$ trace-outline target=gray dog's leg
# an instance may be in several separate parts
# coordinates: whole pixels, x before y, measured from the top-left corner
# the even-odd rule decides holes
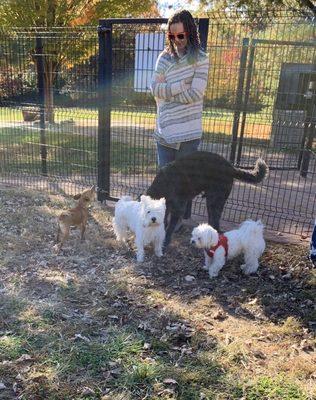
[[[192,204],[192,200],[189,200],[186,205],[186,209],[184,215],[184,217],[182,218],[187,219],[191,218]]]
[[[172,203],[168,209],[168,212],[170,212],[170,220],[167,227],[166,231],[166,235],[164,243],[164,249],[166,249],[169,244],[170,244],[172,235],[178,222],[180,218],[182,218],[185,212],[187,201],[182,199],[176,198]]]
[[[208,217],[208,222],[212,227],[218,231],[220,231],[220,220],[223,209],[224,203],[223,205],[217,204],[216,206],[211,203],[209,204],[207,201]]]
[[[180,216],[176,215],[171,215],[170,221],[168,226],[167,228],[166,235],[164,243],[164,248],[167,248],[171,241],[171,238],[177,223],[179,220]]]
[[[166,230],[168,226],[168,222],[170,213],[170,208],[168,206],[167,204],[167,206],[164,219],[164,225]]]
[[[207,209],[208,213],[208,223],[215,229],[220,232],[220,219],[226,202],[232,188],[232,184],[226,184],[228,185],[218,186],[216,189],[215,187],[211,190],[205,193]]]

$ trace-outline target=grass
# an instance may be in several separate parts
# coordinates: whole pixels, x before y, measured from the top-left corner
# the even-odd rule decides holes
[[[305,395],[297,386],[290,382],[284,377],[280,377],[278,378],[262,377],[258,379],[255,383],[251,384],[244,389],[245,399],[250,400],[308,400],[308,396]]]
[[[46,160],[48,175],[87,175],[95,174],[97,169],[98,149],[97,137],[93,135],[76,134],[65,131],[57,131],[47,130],[45,134],[46,143],[45,148],[47,153]],[[3,171],[32,173],[40,175],[42,170],[40,134],[39,129],[15,126],[17,127],[0,127],[0,145],[1,167]],[[156,156],[154,146],[147,138],[143,138],[140,132],[140,136],[133,134],[133,138],[128,135],[118,138],[114,136],[111,141],[111,173],[129,174],[132,169],[134,175],[156,170]],[[228,138],[227,133],[223,133],[228,126],[226,123],[224,126],[213,126],[221,133],[212,133],[212,143],[227,142]],[[262,139],[255,139],[245,138],[244,145],[263,146],[267,143]]]
[[[162,355],[153,350],[145,352],[143,348],[144,340],[138,332],[128,332],[123,330],[112,329],[109,334],[109,338],[106,344],[78,344],[72,345],[70,350],[63,347],[60,358],[55,358],[53,364],[67,366],[61,373],[68,377],[77,375],[86,370],[89,377],[97,379],[104,370],[110,370],[110,377],[108,384],[112,390],[119,392],[122,388],[128,393],[133,393],[134,398],[142,398],[147,395],[154,399],[166,387],[163,383],[172,377],[171,385],[174,391],[175,398],[192,400],[200,398],[200,391],[207,392],[209,387],[223,387],[231,391],[231,383],[225,380],[223,372],[220,367],[206,360],[194,359],[186,357],[181,361],[181,366],[175,367],[168,355]]]
[[[231,137],[234,117],[234,112],[222,109],[206,110],[203,115],[203,131],[207,134],[220,133]],[[151,130],[155,129],[156,118],[156,114],[152,112],[143,112],[132,110],[113,110],[111,113],[111,120],[114,125],[119,125],[126,126],[126,125],[142,127]],[[271,115],[271,111],[264,110],[256,113],[248,113],[244,134],[246,138],[266,140],[270,138],[271,125],[272,121]],[[59,123],[65,120],[72,119],[77,125],[92,126],[97,126],[98,114],[98,110],[86,109],[68,108],[62,109],[56,108],[55,113],[55,122]],[[21,110],[10,108],[0,108],[0,122],[23,122]]]
[[[130,368],[140,355],[142,351],[142,341],[140,337],[127,331],[116,329],[118,328],[112,328],[107,331],[108,336],[105,343],[93,342],[90,343],[80,342],[74,345],[73,344],[63,351],[62,356],[66,358],[69,366],[68,372],[77,372],[84,368],[84,369],[88,368],[91,375],[96,375],[102,372],[102,368],[114,368],[116,366],[123,365],[125,370],[129,370]]]
[[[97,123],[98,111],[90,109],[66,109],[55,108],[55,119],[58,124],[70,118],[74,121],[76,125],[86,129],[87,134],[74,134],[67,131],[67,127],[62,127],[59,133],[47,130],[46,135],[47,139],[48,167],[48,173],[52,175],[84,175],[95,173],[97,166]],[[127,174],[132,170],[136,175],[156,170],[156,161],[153,145],[144,134],[145,130],[149,137],[155,128],[155,113],[120,110],[113,110],[111,116],[114,131],[119,131],[120,138],[113,136],[111,140],[111,164],[112,172]],[[39,130],[33,129],[31,125],[21,127],[17,124],[23,120],[21,109],[0,107],[0,120],[2,124],[8,122],[18,125],[4,128],[0,128],[0,156],[2,147],[3,168],[8,168],[14,171],[41,174],[42,166],[40,155]],[[234,112],[222,109],[212,109],[204,112],[203,123],[203,130],[206,140],[211,143],[230,144],[232,135]],[[267,148],[270,143],[272,116],[272,110],[265,109],[255,113],[248,113],[244,133],[243,146]],[[290,147],[277,150],[289,154],[298,152]],[[139,131],[134,131],[135,126]],[[126,129],[126,134],[121,132]]]
[[[65,114],[69,115],[69,111],[64,110],[70,110],[77,119],[77,123],[84,118],[96,120],[97,119],[98,111],[93,109],[73,108],[56,108],[55,118],[57,122],[66,119]],[[152,112],[142,111],[136,111],[132,109],[129,111],[112,110],[112,116],[114,121],[119,120],[123,113],[135,118],[142,118],[155,119],[156,114]],[[0,121],[22,121],[22,113],[20,109],[7,107],[0,107]],[[217,108],[204,110],[204,114],[206,118],[217,119],[215,118],[224,119],[231,119],[234,112],[233,110],[229,110]],[[261,112],[249,112],[246,117],[249,118],[249,122],[254,122],[259,119],[263,123],[271,124],[271,118],[269,118],[272,110],[263,109]]]
[[[46,163],[48,175],[55,176],[95,175],[98,165],[97,111],[80,109],[76,109],[71,112],[57,109],[55,115],[56,122],[61,122],[71,115],[77,126],[85,127],[85,133],[72,133],[64,127],[60,131],[49,129],[45,132],[46,142],[45,149],[47,153]],[[155,115],[150,113],[112,111],[113,132],[119,131],[118,136],[115,133],[111,139],[111,173],[129,174],[132,169],[133,174],[142,174],[156,171],[156,156],[153,143],[149,138],[155,126]],[[29,125],[21,126],[0,127],[0,145],[1,167],[3,172],[19,172],[40,175],[44,169],[41,157],[40,130]],[[206,112],[203,121],[203,130],[205,135],[209,134],[209,141],[213,143],[230,143],[233,119],[233,113],[225,110],[220,110],[212,112]],[[264,114],[257,115],[253,117],[249,116],[249,122],[246,127],[243,145],[254,147],[266,147],[270,137],[270,123],[265,123]],[[21,110],[0,107],[0,121],[15,123],[22,121]],[[120,130],[127,126],[132,127],[137,126],[137,132],[127,130],[123,135]],[[251,118],[257,118],[257,123],[253,122]],[[144,130],[148,133],[148,137],[144,136]],[[123,128],[115,128],[122,124]]]
[[[47,130],[46,135],[47,166],[48,174],[54,175],[75,174],[87,174],[95,173],[97,166],[97,141],[95,137],[81,136],[68,133],[59,134]],[[19,128],[0,128],[1,145],[3,149],[2,157],[2,167],[3,171],[17,172],[41,173],[42,164],[40,152],[41,148],[40,139],[38,130],[26,130]],[[113,140],[111,143],[111,168],[114,173],[119,172],[125,174],[129,173],[132,166],[134,173],[142,173],[146,167],[155,169],[156,162],[154,150],[145,148],[141,145],[136,145],[120,142]]]
[[[96,340],[87,343],[79,339],[75,342],[72,337],[62,337],[47,327],[46,331],[43,327],[39,332],[19,337],[1,337],[0,344],[0,354],[2,360],[16,361],[24,353],[30,354],[38,366],[36,376],[41,378],[38,387],[34,387],[34,375],[29,375],[28,379],[30,387],[26,389],[26,394],[32,389],[40,399],[63,399],[64,393],[60,397],[54,386],[53,382],[57,381],[63,386],[70,381],[75,381],[79,376],[86,382],[102,382],[102,377],[106,376],[107,387],[114,393],[124,392],[132,394],[131,398],[140,399],[147,395],[152,399],[165,398],[162,393],[169,394],[173,391],[175,398],[186,400],[200,399],[200,391],[209,392],[208,386],[219,385],[221,389],[231,390],[230,384],[220,378],[223,374],[219,366],[214,365],[206,360],[194,360],[190,357],[185,357],[179,367],[175,367],[168,353],[157,350],[144,350],[145,340],[151,340],[136,330],[115,327],[108,327],[107,336],[103,344]],[[175,385],[171,384],[174,390],[167,391],[165,381],[171,378]],[[101,399],[101,394],[94,383],[94,394],[93,399]],[[22,350],[22,342],[26,347]],[[55,327],[59,325],[56,320]],[[5,375],[9,375],[7,370]]]
[[[13,360],[18,358],[22,355],[23,351],[23,341],[20,337],[9,335],[5,335],[1,337],[0,338],[0,360]]]
[[[21,110],[14,108],[4,107],[0,107],[0,121],[3,122],[18,122],[23,120],[22,114]]]

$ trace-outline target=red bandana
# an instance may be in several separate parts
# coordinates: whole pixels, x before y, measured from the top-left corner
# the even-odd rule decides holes
[[[209,250],[205,249],[206,254],[211,258],[213,258],[215,251],[221,246],[223,246],[225,251],[225,257],[227,257],[228,251],[228,244],[227,237],[224,235],[219,235],[219,239],[217,245],[211,247]]]

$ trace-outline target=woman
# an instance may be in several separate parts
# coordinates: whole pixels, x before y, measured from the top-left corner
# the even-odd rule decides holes
[[[164,51],[158,57],[152,80],[151,88],[157,104],[157,122],[154,136],[157,142],[158,164],[161,167],[181,156],[196,151],[200,143],[202,135],[202,118],[203,98],[207,85],[209,58],[200,48],[200,43],[196,25],[190,12],[182,9],[169,18],[167,26],[167,45]],[[184,218],[190,218],[191,212],[191,204],[189,204]]]

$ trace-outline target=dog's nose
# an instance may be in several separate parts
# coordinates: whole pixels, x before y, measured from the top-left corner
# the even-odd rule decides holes
[[[195,240],[191,239],[191,244],[195,245],[193,244],[195,244]]]
[[[156,217],[152,217],[151,219],[154,224],[156,221]]]

